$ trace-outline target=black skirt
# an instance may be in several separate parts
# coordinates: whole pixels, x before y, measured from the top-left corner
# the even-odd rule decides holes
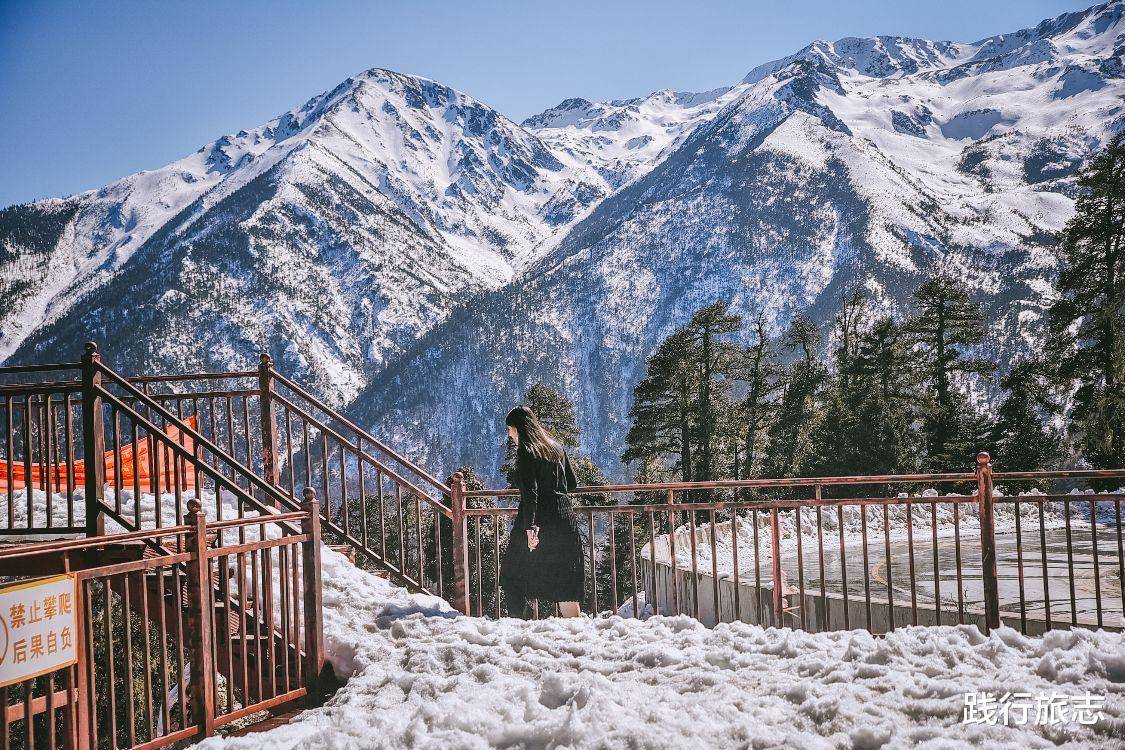
[[[527,526],[521,514],[513,526],[501,562],[500,583],[507,590],[518,589],[526,599],[554,602],[583,601],[585,597],[585,561],[583,551],[586,541],[566,494],[555,497],[555,508],[547,507],[548,503],[540,502],[539,517],[539,543],[535,550],[529,550],[527,543]]]

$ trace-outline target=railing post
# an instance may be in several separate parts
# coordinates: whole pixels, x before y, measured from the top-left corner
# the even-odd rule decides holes
[[[302,521],[302,533],[308,536],[302,547],[304,598],[305,655],[304,668],[309,704],[320,702],[322,698],[321,674],[324,666],[324,646],[322,604],[322,573],[320,556],[321,530],[318,502],[314,488],[306,487],[303,493],[302,509],[307,515]]]
[[[91,632],[92,628],[89,603],[86,599],[86,588],[84,580],[76,585],[75,621],[78,625],[76,646],[77,662],[74,666],[73,690],[68,690],[68,700],[74,702],[72,715],[76,726],[71,727],[71,732],[77,739],[76,750],[89,750],[91,743],[91,717],[96,711],[96,701],[91,691],[90,668],[90,660],[94,657],[89,646],[92,641]]]
[[[184,522],[192,528],[187,534],[187,546],[190,558],[187,562],[188,607],[186,612],[188,630],[185,636],[190,669],[189,697],[191,716],[198,730],[198,736],[207,737],[215,734],[215,678],[212,647],[212,625],[210,564],[207,555],[206,517],[198,500],[193,497],[187,504],[188,513]]]
[[[454,607],[464,614],[469,615],[468,586],[469,553],[467,541],[467,519],[464,513],[465,502],[464,493],[464,478],[461,472],[456,472],[451,479],[451,500],[454,588]]]
[[[776,627],[783,627],[783,619],[784,605],[782,585],[782,577],[779,510],[775,507],[770,509],[772,574],[773,590],[772,602],[774,618]]]
[[[263,477],[272,486],[276,487],[278,483],[278,452],[276,426],[273,410],[273,393],[272,360],[268,354],[262,353],[260,357],[259,371],[259,396],[262,448]],[[275,505],[280,508],[280,500],[275,498]]]
[[[979,520],[981,539],[981,554],[983,587],[986,621],[986,628],[990,631],[1000,626],[1000,617],[994,519],[994,505],[991,461],[989,452],[981,451],[977,456],[977,489],[979,509]]]
[[[98,367],[100,359],[96,343],[87,341],[81,362],[82,386],[83,442],[85,470],[85,520],[88,537],[101,536],[104,532],[104,517],[101,512],[104,493],[105,474],[104,457],[104,418],[101,398],[94,389],[101,384],[101,376]]]

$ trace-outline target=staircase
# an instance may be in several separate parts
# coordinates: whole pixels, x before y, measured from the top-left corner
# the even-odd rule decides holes
[[[142,748],[213,733],[219,725],[235,725],[264,711],[285,714],[323,689],[321,647],[309,656],[309,632],[319,637],[319,555],[308,567],[300,548],[310,549],[309,510],[317,511],[316,532],[356,563],[413,590],[435,593],[452,588],[442,557],[443,533],[447,544],[449,511],[440,500],[448,488],[275,370],[266,356],[255,371],[125,378],[102,363],[93,344],[78,363],[0,369],[0,490],[7,498],[8,526],[0,531],[16,543],[0,550],[0,577],[23,578],[66,572],[76,575],[86,587],[89,667],[20,683],[25,699],[5,715],[0,748],[13,730],[28,742],[46,732],[46,746],[84,747],[82,711],[95,716],[93,731],[113,736],[115,746]],[[316,567],[315,618],[309,617],[310,567]],[[60,714],[71,731],[59,735],[47,717]],[[192,523],[203,544],[188,560]],[[188,633],[202,633],[209,645],[195,649]],[[27,546],[26,540],[62,536],[63,541]],[[60,694],[54,687],[55,678],[73,683]]]

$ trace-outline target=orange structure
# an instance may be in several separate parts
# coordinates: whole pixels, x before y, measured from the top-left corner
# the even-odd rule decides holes
[[[136,444],[130,443],[104,453],[105,484],[124,489],[152,493],[157,484],[163,493],[173,490],[176,484],[176,475],[179,474],[179,489],[195,488],[195,469],[190,463],[184,461],[178,470],[166,447],[162,450],[155,468],[151,448],[152,440],[143,437]],[[69,487],[82,487],[85,481],[85,461],[80,459],[70,465],[63,463],[12,463],[9,478],[7,462],[0,460],[0,490],[17,490],[26,488],[30,467],[30,480],[34,488],[48,488],[60,492]],[[190,451],[194,446],[193,438],[172,424],[163,430],[166,435]],[[191,416],[182,420],[191,429],[196,430],[197,417]]]

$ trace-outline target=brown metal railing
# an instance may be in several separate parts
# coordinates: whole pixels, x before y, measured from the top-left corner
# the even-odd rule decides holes
[[[152,530],[0,549],[0,564],[18,560],[32,568],[46,560],[72,571],[77,582],[76,623],[77,664],[0,689],[0,704],[5,708],[0,729],[0,747],[97,748],[155,748],[212,735],[219,726],[260,711],[319,697],[323,664],[318,507],[311,489],[301,512],[207,522],[200,505],[192,500],[184,524]],[[135,544],[144,543],[148,551],[141,554]],[[93,567],[82,567],[94,558],[100,561]]]
[[[4,493],[7,501],[0,511],[0,535],[61,534],[85,531],[80,490],[73,468],[82,449],[81,386],[76,377],[80,367],[79,363],[0,368],[0,381],[11,381],[15,375],[20,382],[0,382],[0,493]],[[51,379],[33,383],[26,382],[28,377],[48,375]]]
[[[453,513],[446,503],[451,488],[271,367],[268,358],[262,357],[261,376],[263,440],[268,455],[273,455],[273,482],[290,491],[301,485],[316,487],[322,498],[322,518],[327,539],[353,547],[361,564],[368,561],[411,590],[445,596],[452,588],[454,568],[447,554]]]
[[[994,473],[985,459],[975,472],[614,485],[580,488],[573,496],[600,500],[577,508],[585,532],[588,608],[692,614],[707,622],[739,620],[823,629],[863,627],[878,633],[906,623],[978,622],[988,628],[1004,620],[1032,633],[1060,626],[1121,627],[1123,561],[1120,494],[1060,495],[1061,484],[1122,478],[1120,471]],[[209,517],[219,522],[253,513],[296,511],[298,486],[317,488],[326,540],[353,547],[361,564],[371,564],[410,589],[444,596],[466,613],[499,616],[505,611],[498,575],[517,490],[467,491],[460,476],[448,486],[276,370],[264,354],[256,370],[201,374],[122,377],[101,363],[92,344],[78,364],[0,368],[0,381],[17,377],[21,382],[0,385],[0,463],[47,466],[23,496],[7,487],[8,533],[102,531],[107,518],[126,530],[182,525],[188,499],[198,499]],[[96,460],[79,483],[71,470],[76,456],[112,456],[111,478]],[[1054,494],[999,495],[992,482],[1050,487]],[[151,463],[148,487],[137,480],[143,450]],[[926,485],[946,492],[942,497],[901,491]],[[26,377],[53,371],[65,374],[30,385]],[[79,380],[59,379],[77,370]]]
[[[993,483],[1052,485],[1125,479],[1125,470],[993,473],[988,454],[982,453],[975,473],[769,479],[581,487],[572,495],[578,500],[593,495],[608,499],[599,505],[575,505],[584,533],[588,608],[597,611],[625,609],[631,613],[690,614],[709,624],[734,620],[815,630],[862,628],[879,633],[904,625],[974,622],[989,630],[1004,622],[1030,634],[1060,627],[1125,628],[1125,594],[1120,593],[1125,567],[1120,517],[1125,494],[999,493]],[[463,595],[453,601],[462,612],[499,617],[506,612],[498,578],[502,548],[514,516],[517,490],[465,491],[461,477],[454,477],[452,496],[455,575]],[[947,494],[901,491],[921,485]]]
[[[183,523],[188,498],[198,497],[210,518],[242,517],[247,509],[296,509],[295,489],[306,485],[319,489],[324,530],[331,541],[353,547],[360,562],[384,570],[396,581],[417,590],[442,595],[451,590],[455,571],[447,553],[452,519],[448,486],[276,370],[265,354],[256,370],[195,374],[124,377],[102,363],[95,345],[89,343],[79,364],[0,368],[0,382],[17,378],[19,382],[0,386],[0,444],[9,433],[0,461],[18,464],[27,475],[40,470],[41,480],[24,490],[0,481],[10,522],[0,532],[15,535],[84,533],[97,537],[110,525],[129,531]],[[58,379],[28,384],[27,379],[49,371],[62,372]],[[106,456],[107,466],[86,456]],[[76,461],[86,470],[81,477],[75,472]]]

